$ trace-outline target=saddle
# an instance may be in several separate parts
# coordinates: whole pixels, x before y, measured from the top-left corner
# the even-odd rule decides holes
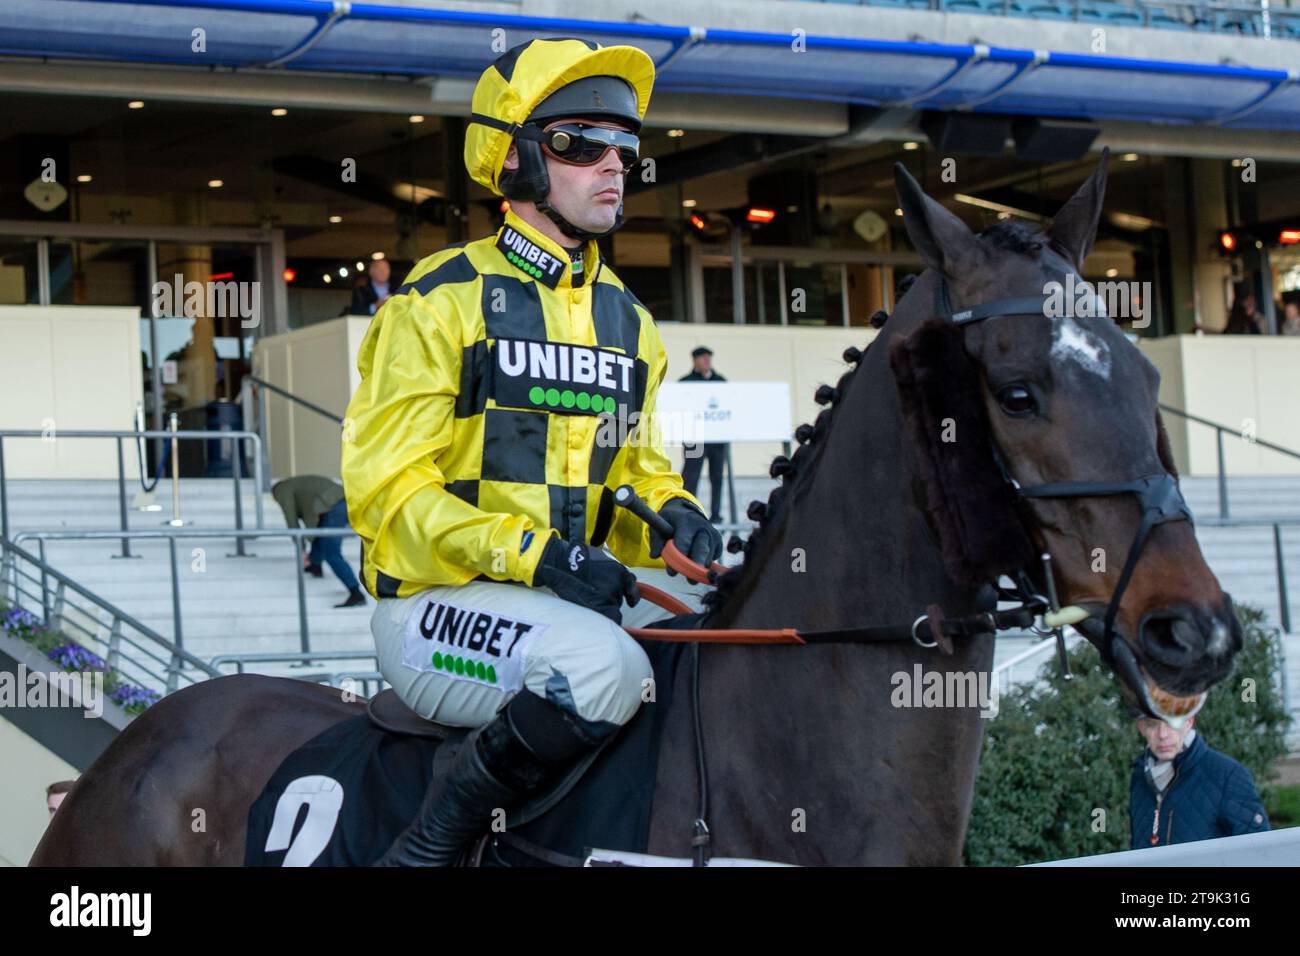
[[[390,688],[368,702],[366,712],[336,723],[286,757],[250,809],[246,834],[245,866],[368,866],[378,859],[416,815],[428,789],[442,780],[471,729],[445,725],[419,717]],[[538,792],[506,816],[504,833],[485,833],[461,860],[466,865],[501,866],[582,865],[591,847],[636,853],[646,850],[662,732],[686,645],[668,642],[644,643],[656,679],[657,703],[640,709],[631,721],[573,767],[563,778]]]

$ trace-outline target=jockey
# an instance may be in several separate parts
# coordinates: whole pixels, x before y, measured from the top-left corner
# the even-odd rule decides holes
[[[651,667],[643,650],[619,625],[649,624],[667,615],[638,598],[632,565],[661,584],[663,539],[631,514],[613,506],[612,491],[626,482],[672,526],[675,546],[704,565],[721,555],[721,537],[673,470],[652,429],[636,429],[637,420],[652,415],[667,361],[661,337],[648,311],[603,261],[596,241],[622,226],[624,178],[638,157],[640,129],[654,80],[653,62],[639,49],[571,39],[537,39],[512,48],[486,69],[475,88],[464,156],[471,177],[510,203],[498,234],[440,251],[421,261],[378,312],[359,349],[359,382],[344,424],[342,471],[350,522],[363,540],[363,584],[378,601],[372,622],[380,670],[404,702],[428,720],[477,729],[468,736],[440,789],[432,786],[416,818],[378,863],[382,865],[452,865],[472,838],[504,823],[505,812],[563,774],[635,715],[650,683]]]

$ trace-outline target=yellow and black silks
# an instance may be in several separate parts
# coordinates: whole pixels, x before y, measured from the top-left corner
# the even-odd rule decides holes
[[[595,241],[585,247],[585,284],[573,286],[567,251],[510,212],[499,234],[438,252],[422,261],[375,317],[359,349],[360,385],[349,404],[343,438],[342,471],[351,525],[363,539],[363,582],[374,597],[404,597],[431,586],[460,584],[481,577],[530,583],[547,538],[557,535],[607,545],[617,558],[632,566],[662,566],[649,556],[648,527],[612,503],[612,489],[629,482],[656,511],[675,496],[691,499],[658,443],[632,431],[630,414],[650,415],[667,366],[662,339],[647,310],[600,259]]]

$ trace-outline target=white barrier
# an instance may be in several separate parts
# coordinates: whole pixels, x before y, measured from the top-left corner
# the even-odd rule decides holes
[[[1141,867],[1286,866],[1300,866],[1300,826],[1222,838],[1039,863],[1031,866]]]

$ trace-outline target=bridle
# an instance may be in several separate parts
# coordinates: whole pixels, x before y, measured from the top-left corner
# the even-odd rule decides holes
[[[1044,498],[1100,497],[1130,494],[1135,496],[1142,513],[1140,524],[1126,557],[1119,581],[1105,612],[1102,631],[1095,643],[1105,662],[1131,684],[1141,700],[1141,679],[1132,651],[1114,630],[1114,624],[1124,595],[1150,535],[1157,525],[1178,520],[1193,522],[1193,517],[1174,476],[1167,472],[1126,480],[1086,482],[1078,481],[1051,482],[1025,487],[1012,477],[1000,449],[991,438],[993,459],[1018,502]],[[990,318],[1019,315],[1047,316],[1047,295],[999,299],[961,310],[952,309],[946,278],[939,272],[936,295],[936,317],[962,327]],[[1027,573],[1018,575],[1016,597],[1025,601],[1036,596],[1024,592],[1029,580]],[[1103,301],[1093,293],[1093,315],[1107,316]],[[1051,570],[1049,565],[1045,569],[1048,587],[1052,589]],[[1050,556],[1044,555],[1045,563],[1050,563]]]

